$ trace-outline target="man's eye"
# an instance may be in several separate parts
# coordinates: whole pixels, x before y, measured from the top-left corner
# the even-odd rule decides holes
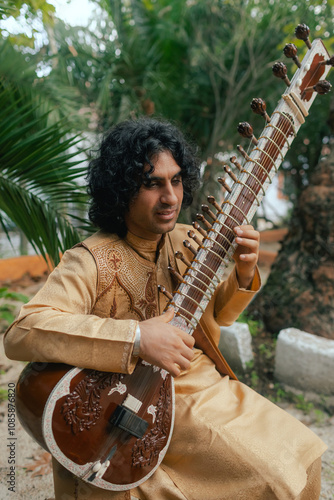
[[[149,188],[157,186],[158,183],[154,181],[146,180],[145,181],[144,179],[143,184],[144,187],[149,189]]]
[[[181,183],[182,183],[182,178],[176,178],[178,179],[173,179],[172,183],[175,185],[177,185]]]

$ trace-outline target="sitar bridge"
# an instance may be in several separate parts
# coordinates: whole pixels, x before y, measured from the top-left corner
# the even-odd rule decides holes
[[[122,405],[118,405],[111,418],[110,421],[111,424],[123,430],[128,432],[134,436],[138,438],[142,438],[146,431],[148,426],[148,422],[143,419],[134,413],[134,412]]]

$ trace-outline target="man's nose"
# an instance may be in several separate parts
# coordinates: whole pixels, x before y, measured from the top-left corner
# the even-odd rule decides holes
[[[161,203],[171,205],[176,205],[178,202],[178,198],[175,192],[174,188],[172,184],[169,184],[165,186],[161,195]]]

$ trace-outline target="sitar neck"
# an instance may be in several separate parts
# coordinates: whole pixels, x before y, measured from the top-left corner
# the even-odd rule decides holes
[[[242,164],[236,161],[239,171],[236,177],[228,167],[224,168],[234,181],[230,188],[225,179],[220,181],[228,191],[216,215],[207,208],[205,209],[212,221],[211,223],[205,221],[206,229],[201,231],[202,240],[191,234],[198,246],[196,250],[188,240],[183,243],[195,254],[190,263],[180,255],[175,255],[184,260],[187,269],[173,295],[169,296],[169,304],[174,307],[176,313],[173,323],[189,333],[192,334],[223,276],[225,269],[230,262],[237,246],[233,229],[237,226],[250,223],[293,141],[305,119],[317,93],[311,90],[329,73],[330,67],[326,63],[329,59],[329,55],[321,40],[314,40],[300,67],[296,72],[270,118],[264,112],[266,124],[259,138],[255,139],[251,131],[247,134],[255,145],[248,155],[239,145],[238,149],[243,158]]]

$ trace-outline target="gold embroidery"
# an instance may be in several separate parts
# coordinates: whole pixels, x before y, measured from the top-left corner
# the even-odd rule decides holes
[[[116,251],[112,249],[107,252],[107,262],[108,268],[110,268],[112,272],[116,272],[120,270],[122,266],[122,258],[119,252]]]
[[[147,275],[148,278],[147,283],[145,290],[145,297],[147,301],[147,302],[151,303],[154,301],[155,295],[153,286],[154,284],[154,279],[153,272],[149,272]]]
[[[116,316],[117,312],[117,306],[116,301],[114,296],[113,300],[110,310],[110,318],[114,318]]]
[[[157,287],[155,277],[155,267],[154,263],[148,262],[141,258],[122,240],[106,242],[105,239],[103,242],[90,249],[95,259],[98,268],[99,280],[96,303],[93,312],[98,314],[98,311],[106,310],[110,312],[110,317],[117,319],[131,319],[142,320],[150,318],[157,315],[158,307]]]

